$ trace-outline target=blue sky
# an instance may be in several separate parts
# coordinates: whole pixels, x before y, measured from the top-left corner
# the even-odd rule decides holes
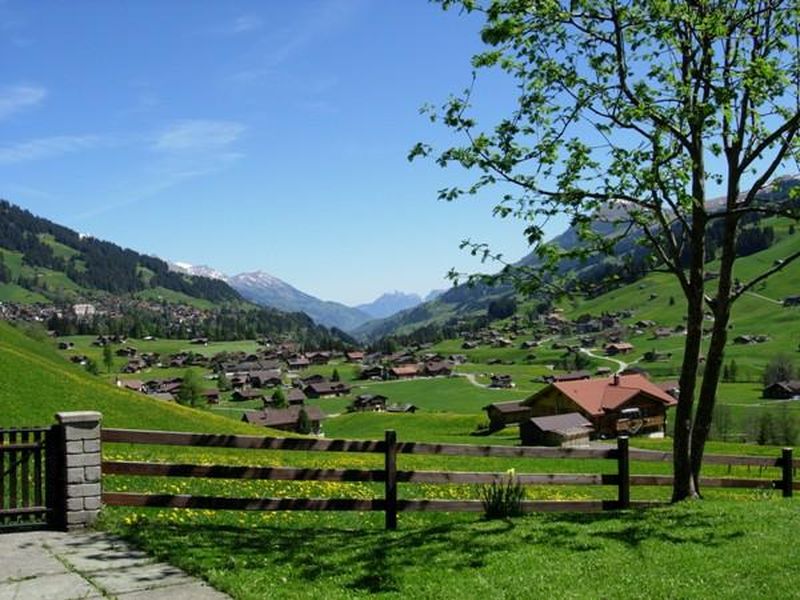
[[[306,0],[294,2],[195,1],[63,2],[0,0],[0,195],[40,215],[88,234],[169,259],[209,265],[230,273],[262,269],[318,297],[355,305],[392,289],[422,293],[448,285],[444,276],[450,267],[473,272],[481,265],[457,246],[465,236],[488,242],[514,259],[526,253],[521,224],[492,218],[491,196],[447,204],[436,200],[436,190],[464,179],[463,174],[422,161],[409,164],[405,156],[415,141],[429,141],[440,146],[455,141],[417,112],[424,102],[438,103],[470,83],[469,57],[479,49],[479,19],[445,12],[423,0]],[[488,79],[477,89],[484,116],[501,113],[514,99],[506,81]]]

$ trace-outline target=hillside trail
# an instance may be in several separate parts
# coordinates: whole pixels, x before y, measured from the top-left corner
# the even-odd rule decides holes
[[[783,306],[782,302],[762,295],[757,293],[748,291],[746,294],[753,297],[781,306]]]
[[[489,385],[478,382],[475,374],[471,373],[457,373],[458,376],[466,378],[468,382],[477,387],[484,389],[489,389]]]
[[[633,364],[637,363],[640,359],[635,360],[630,363],[625,362],[621,360],[606,356],[599,355],[594,353],[588,348],[580,348],[579,351],[584,354],[593,358],[610,362],[615,363],[618,367],[616,372],[617,374],[623,371]]]

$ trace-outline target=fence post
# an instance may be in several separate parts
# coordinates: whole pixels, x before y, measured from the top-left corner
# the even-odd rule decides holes
[[[782,496],[786,498],[792,497],[793,493],[793,469],[792,448],[782,448]]]
[[[629,452],[629,440],[628,436],[619,436],[617,439],[618,479],[618,509],[626,509],[630,507],[630,475]]]
[[[396,530],[397,526],[397,485],[396,462],[397,449],[396,442],[396,432],[393,430],[385,430],[385,528],[388,530]]]
[[[102,415],[98,412],[60,412],[55,415],[62,431],[61,436],[61,447],[58,451],[62,454],[61,473],[63,487],[61,492],[62,508],[64,512],[63,524],[67,530],[79,529],[93,525],[97,518],[101,507],[101,455],[100,426]]]

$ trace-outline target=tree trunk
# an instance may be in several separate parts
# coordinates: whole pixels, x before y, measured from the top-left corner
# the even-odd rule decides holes
[[[725,225],[722,243],[722,253],[720,259],[720,270],[717,291],[712,306],[715,318],[712,330],[712,336],[706,357],[705,366],[691,438],[691,465],[692,477],[696,492],[700,492],[699,482],[704,448],[710,432],[718,385],[724,362],[724,353],[727,340],[731,309],[731,296],[733,284],[733,269],[736,258],[736,242],[739,218],[730,212],[725,218]],[[738,179],[734,174],[730,174],[727,196],[727,211],[733,210],[739,191]]]
[[[701,293],[699,302],[690,300],[690,307],[688,311],[687,330],[684,355],[679,382],[679,398],[676,410],[673,443],[673,462],[674,478],[672,502],[696,496],[691,467],[691,451],[692,413],[697,376],[697,367],[699,360],[702,335],[703,306]],[[691,295],[696,297],[696,291]]]
[[[679,393],[673,443],[673,466],[674,476],[672,502],[697,496],[691,469],[691,447],[692,415],[701,345],[704,308],[704,284],[705,234],[706,220],[702,179],[695,179],[694,193],[695,199],[690,237],[691,251],[688,278],[688,287],[685,291],[687,302],[687,331],[684,354],[679,383]]]

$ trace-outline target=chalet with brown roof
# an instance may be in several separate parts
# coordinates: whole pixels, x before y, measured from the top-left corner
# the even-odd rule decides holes
[[[304,356],[299,356],[288,359],[287,363],[289,368],[293,370],[299,370],[307,368],[311,364],[309,360]]]
[[[121,388],[126,389],[137,392],[145,392],[145,385],[143,381],[136,379],[128,379],[124,380],[116,379],[116,385]]]
[[[416,377],[419,373],[418,365],[414,364],[408,364],[410,365],[405,365],[393,367],[388,370],[388,376],[393,379],[407,379]]]
[[[621,354],[626,354],[630,352],[634,349],[633,345],[627,342],[614,342],[606,345],[604,348],[605,353],[610,356]]]
[[[304,404],[307,398],[305,394],[302,389],[293,387],[286,392],[285,396],[287,404],[292,405],[300,405]]]
[[[247,373],[247,382],[250,386],[255,388],[272,387],[283,384],[280,370],[264,370],[262,371],[253,371]]]
[[[295,380],[295,385],[299,387],[303,388],[313,383],[322,383],[328,381],[326,377],[321,374],[317,373],[318,374],[313,374],[306,377]]]
[[[342,382],[321,382],[319,383],[312,383],[307,386],[303,390],[307,397],[311,398],[336,397],[348,394],[351,390],[350,386]]]
[[[520,423],[520,430],[521,446],[563,446],[567,447],[588,445],[593,429],[591,422],[585,418],[578,412],[530,418]]]
[[[306,354],[306,358],[310,361],[311,364],[318,365],[323,365],[328,364],[331,358],[331,353],[326,351],[319,351],[315,352],[311,352]]]
[[[511,424],[521,423],[531,417],[531,408],[527,406],[522,405],[522,401],[509,401],[503,402],[493,403],[483,407],[482,410],[485,410],[489,419],[489,426],[490,432],[498,431]]]
[[[359,375],[359,379],[365,380],[376,379],[383,379],[385,374],[385,368],[379,365],[373,365],[375,366],[366,367],[362,369]]]
[[[776,382],[764,388],[762,394],[765,399],[782,399],[786,400],[800,398],[800,380],[786,380],[784,381]]]
[[[260,411],[248,411],[243,414],[242,421],[252,424],[287,431],[298,431],[301,410],[306,412],[311,425],[312,433],[318,434],[321,430],[321,422],[326,416],[324,412],[318,407],[314,406],[298,406],[300,405],[281,409],[275,408],[266,408]]]
[[[149,380],[144,383],[146,393],[151,394],[165,393],[176,394],[179,390],[183,380],[179,376],[178,378],[158,379]]]
[[[137,373],[144,369],[148,366],[144,361],[138,358],[136,358],[127,362],[122,369],[122,372],[130,374],[133,373]]]
[[[452,375],[453,369],[453,365],[451,362],[443,360],[436,360],[425,363],[424,370],[425,375],[434,377],[439,376],[448,376]]]
[[[220,392],[215,389],[209,389],[200,391],[200,395],[205,398],[208,404],[219,404],[220,400]]]
[[[346,352],[345,357],[347,361],[352,363],[359,362],[363,362],[365,354],[361,351],[352,351],[350,352]]]
[[[577,412],[591,422],[597,434],[602,437],[614,437],[623,432],[637,433],[664,434],[666,427],[666,410],[677,404],[676,400],[642,375],[636,374],[605,378],[553,383],[522,402],[530,408],[532,417],[556,415]]]
[[[231,396],[232,401],[262,400],[264,397],[264,391],[257,389],[240,389],[235,391],[234,390],[232,397]]]
[[[500,374],[496,374],[491,376],[491,382],[489,387],[493,388],[502,389],[508,389],[513,388],[515,384],[514,384],[510,375]]]
[[[388,398],[385,396],[377,394],[363,394],[358,396],[357,396],[349,408],[350,412],[380,412],[385,411]]]

